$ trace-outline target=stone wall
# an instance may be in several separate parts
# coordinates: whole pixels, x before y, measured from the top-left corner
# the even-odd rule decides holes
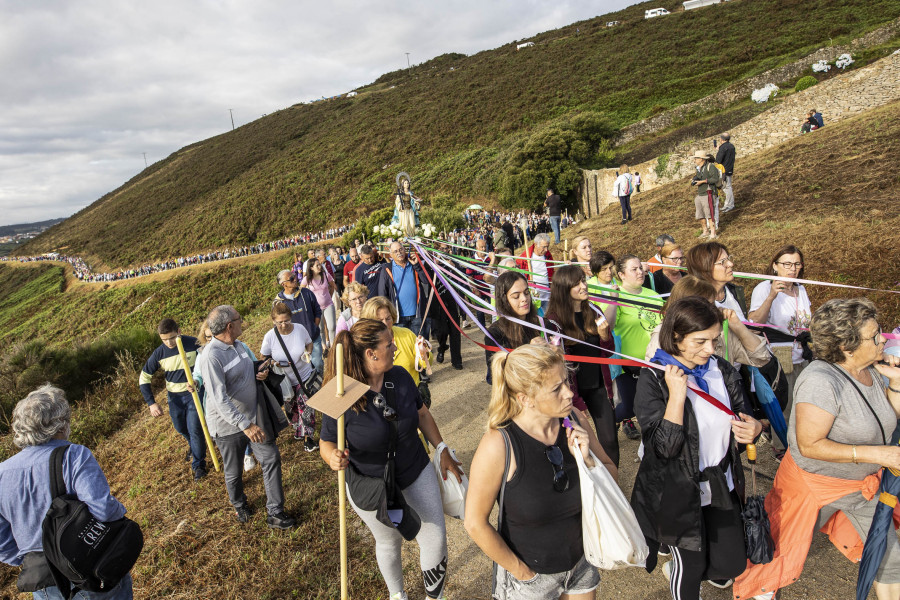
[[[826,126],[883,105],[900,98],[900,54],[895,53],[860,69],[841,74],[798,93],[792,94],[766,111],[731,130],[731,141],[736,146],[737,163],[735,168],[737,181],[740,175],[740,159],[780,144],[799,135],[800,125],[809,109],[816,108],[823,114]],[[694,168],[691,156],[696,149],[713,150],[709,138],[680,144],[671,154],[628,167],[630,172],[640,172],[643,180],[642,192],[690,175]],[[593,216],[617,200],[610,195],[616,169],[604,169],[595,171],[584,171],[580,192],[580,204],[584,215]],[[804,135],[817,135],[813,132]]]
[[[772,69],[761,74],[734,84],[716,93],[693,102],[682,105],[659,115],[637,122],[622,129],[616,141],[616,145],[621,145],[643,135],[663,130],[694,112],[703,113],[726,107],[737,100],[749,97],[753,90],[760,88],[770,82],[779,85],[797,78],[813,64],[823,59],[832,62],[840,55],[879,45],[886,42],[900,33],[900,17],[888,24],[854,40],[849,44],[822,48],[795,62]]]

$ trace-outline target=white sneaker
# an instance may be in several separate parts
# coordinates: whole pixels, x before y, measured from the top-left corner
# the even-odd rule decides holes
[[[672,561],[667,561],[669,562],[664,563],[662,567],[662,572],[665,577],[670,583],[671,581]]]
[[[244,455],[244,471],[250,471],[256,467],[257,462],[253,455]]]
[[[725,589],[729,587],[733,584],[734,579],[728,579],[720,583],[716,581],[710,580],[705,580],[709,584],[720,589]]]
[[[389,600],[408,600],[408,597],[405,591],[401,591],[390,596]]]

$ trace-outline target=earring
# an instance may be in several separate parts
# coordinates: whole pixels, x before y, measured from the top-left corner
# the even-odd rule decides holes
[[[853,354],[852,352],[851,352],[848,353],[852,358]]]

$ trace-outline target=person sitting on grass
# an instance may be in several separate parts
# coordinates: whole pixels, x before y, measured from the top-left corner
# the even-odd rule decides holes
[[[176,431],[188,441],[189,447],[184,459],[190,460],[194,480],[199,481],[207,475],[206,456],[206,442],[199,416],[188,388],[187,376],[176,343],[176,338],[181,337],[188,362],[188,368],[192,368],[197,358],[198,347],[196,338],[181,335],[178,325],[173,319],[165,318],[158,325],[157,332],[163,343],[157,347],[147,360],[139,377],[139,388],[153,418],[163,415],[163,411],[155,400],[151,385],[153,374],[161,367],[165,372],[167,399],[170,417]]]

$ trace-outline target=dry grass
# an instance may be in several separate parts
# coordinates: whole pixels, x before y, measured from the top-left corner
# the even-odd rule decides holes
[[[895,189],[900,182],[895,166],[900,162],[900,103],[895,102],[872,112],[814,132],[752,157],[740,158],[740,140],[735,140],[738,156],[734,186],[737,209],[721,216],[721,240],[736,258],[735,271],[763,273],[776,250],[788,242],[802,248],[806,261],[806,279],[900,291],[900,210]],[[618,204],[606,209],[599,218],[590,219],[566,230],[566,237],[584,234],[592,238],[594,249],[608,248],[615,256],[628,252],[650,257],[656,235],[670,233],[686,249],[698,242],[699,226],[693,218],[693,194],[687,179],[633,196],[634,221],[622,227]],[[900,325],[900,294],[856,291],[820,286],[807,286],[814,308],[830,298],[868,296],[880,307],[884,328]],[[743,279],[748,300],[755,281]]]

